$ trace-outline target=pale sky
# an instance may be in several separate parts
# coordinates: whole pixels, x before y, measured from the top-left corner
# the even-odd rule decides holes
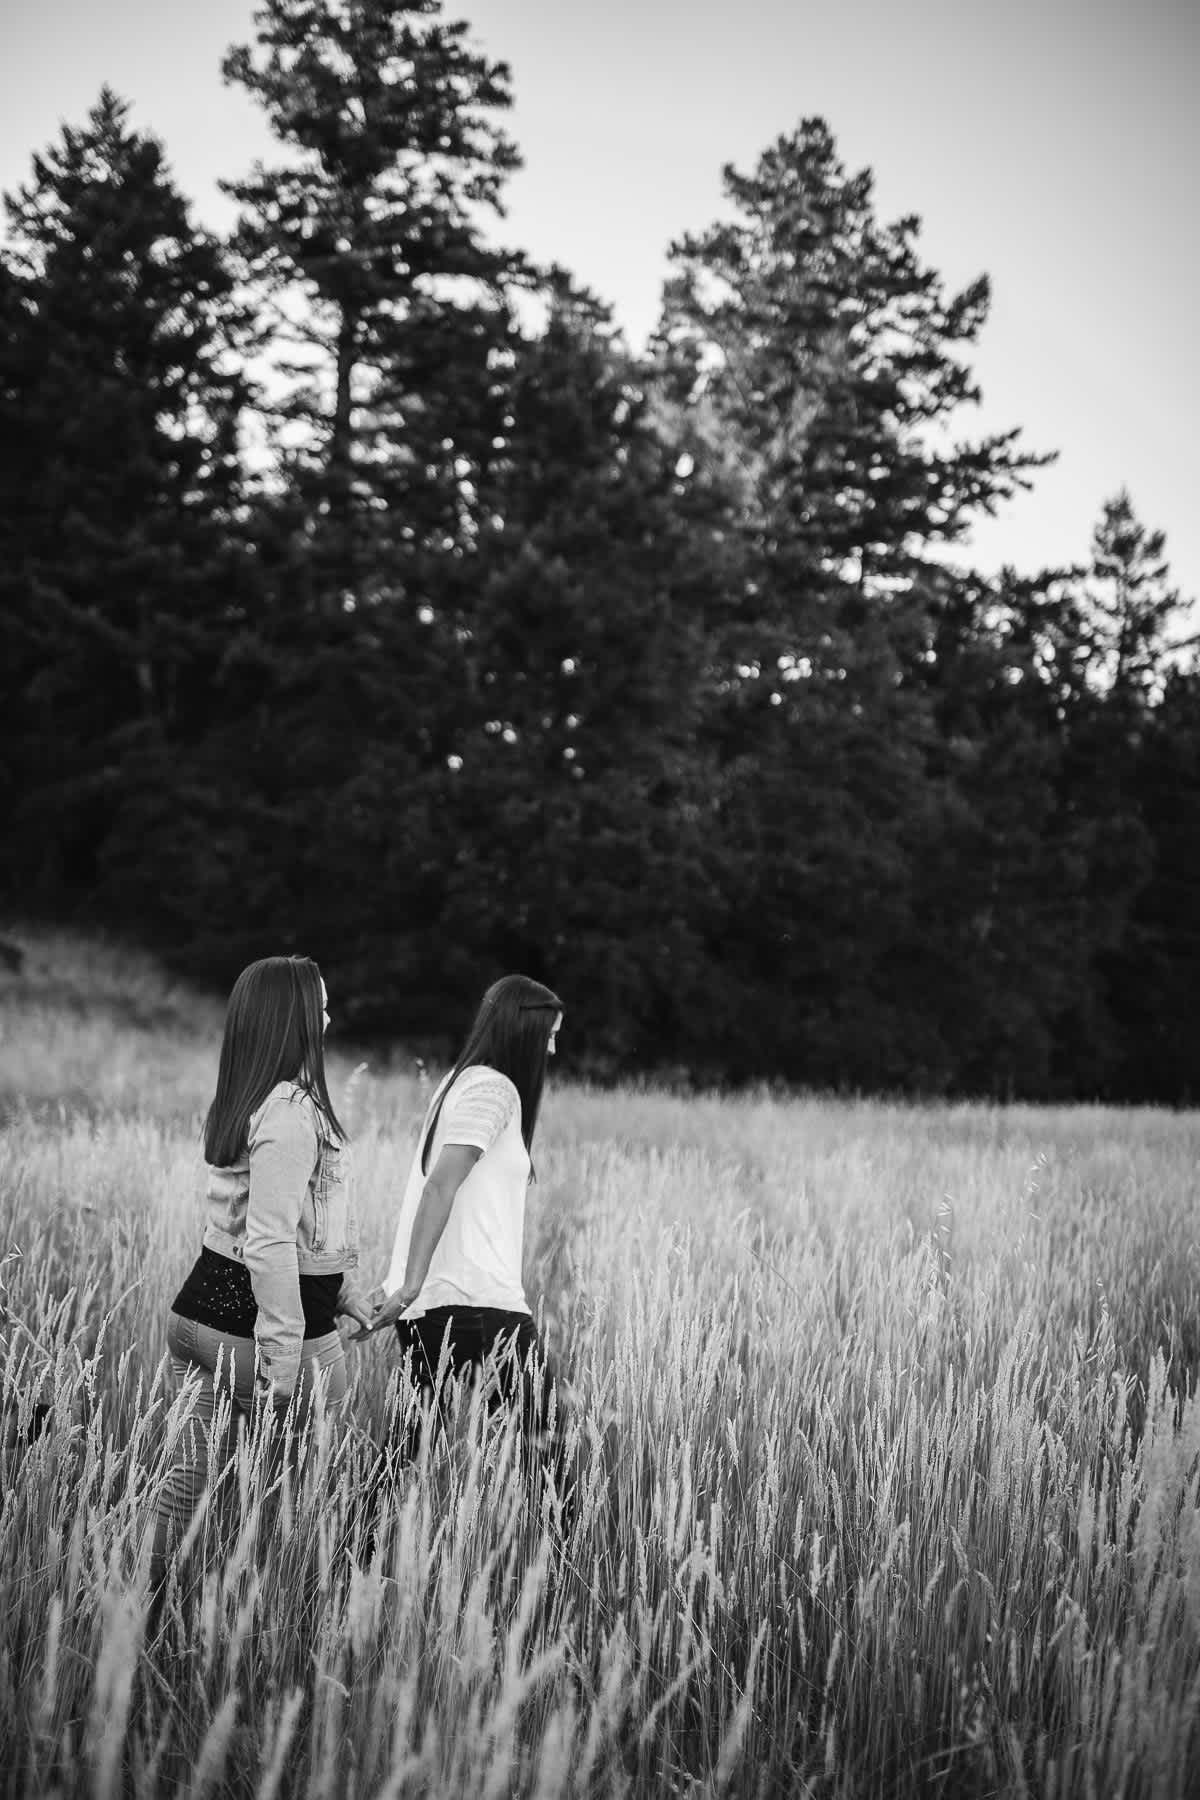
[[[920,214],[924,257],[955,287],[988,272],[994,305],[974,362],[985,404],[961,418],[963,435],[1020,424],[1030,447],[1060,451],[1059,462],[976,536],[973,554],[984,569],[1009,559],[1023,569],[1084,558],[1102,501],[1126,484],[1145,523],[1164,529],[1176,580],[1186,595],[1200,596],[1200,352],[1195,320],[1200,309],[1200,2],[1188,0],[724,0],[469,0],[445,11],[470,22],[479,44],[511,65],[515,103],[506,123],[526,162],[509,186],[508,219],[496,233],[542,260],[558,259],[612,305],[631,342],[640,346],[655,321],[670,239],[720,215],[722,164],[749,168],[770,141],[814,112],[828,119],[848,167],[874,169],[880,215]],[[272,150],[263,122],[247,96],[221,86],[218,63],[227,44],[249,39],[253,0],[0,0],[0,189],[26,180],[32,154],[86,114],[104,80],[133,104],[133,122],[163,138],[178,181],[206,225],[226,229],[232,214],[214,185]]]

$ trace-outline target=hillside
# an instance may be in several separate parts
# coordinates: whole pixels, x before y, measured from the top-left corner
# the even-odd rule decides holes
[[[191,991],[172,980],[152,957],[97,938],[60,931],[9,929],[6,937],[24,953],[20,970],[0,966],[0,1108],[9,1109],[19,1100],[37,1109],[49,1106],[91,1114],[114,1109],[176,1115],[194,1110],[211,1082],[221,1023],[221,1003]]]
[[[30,927],[8,928],[5,939],[22,953],[19,970],[0,962],[0,1119],[18,1106],[92,1118],[111,1112],[178,1119],[202,1113],[211,1097],[222,1030],[225,997],[198,990],[172,976],[155,957],[100,936]],[[335,1019],[328,1046],[331,1080],[343,1088],[362,1059],[338,1042]],[[391,1055],[375,1050],[369,1066],[406,1087],[417,1065],[399,1049]]]

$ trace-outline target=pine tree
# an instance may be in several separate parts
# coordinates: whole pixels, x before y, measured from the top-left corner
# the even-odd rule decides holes
[[[1195,1024],[1200,1007],[1200,756],[1200,673],[1194,657],[1169,672],[1142,733],[1133,780],[1141,819],[1152,846],[1151,869],[1132,906],[1119,951],[1108,963],[1109,999],[1121,1034],[1119,1092],[1123,1099],[1192,1106],[1200,1102],[1200,1043]]]
[[[254,13],[255,41],[230,50],[223,72],[262,103],[280,146],[279,159],[224,185],[241,210],[232,243],[235,265],[258,318],[255,368],[272,456],[251,516],[257,604],[222,673],[227,706],[187,771],[188,806],[143,821],[164,859],[163,902],[196,970],[211,972],[270,946],[298,944],[363,969],[363,989],[395,995],[393,948],[368,931],[375,967],[353,941],[364,921],[341,905],[347,883],[366,875],[384,894],[395,843],[418,917],[422,863],[447,852],[435,815],[446,768],[440,746],[461,704],[463,631],[450,616],[451,567],[479,530],[474,497],[503,416],[504,369],[513,327],[505,291],[518,261],[484,246],[482,228],[517,157],[494,120],[508,104],[507,71],[471,51],[462,26],[441,23],[430,0],[265,0]],[[427,855],[420,822],[424,805],[437,839]],[[215,831],[218,851],[201,862],[196,847]],[[389,785],[367,798],[371,772],[381,770]]]
[[[699,530],[676,511],[676,451],[656,430],[642,372],[616,336],[604,308],[561,276],[549,277],[545,329],[520,339],[509,371],[504,428],[478,492],[484,521],[470,552],[446,560],[421,622],[443,675],[443,702],[422,768],[395,726],[382,733],[338,797],[343,850],[372,869],[371,883],[338,891],[330,935],[363,957],[352,979],[370,1009],[403,1007],[434,1029],[445,1013],[447,990],[461,987],[461,1001],[498,969],[516,966],[569,987],[581,1042],[593,1067],[677,1060],[685,1034],[694,1057],[713,1053],[710,1019],[699,1036],[686,1025],[705,977],[690,920],[705,893],[704,784],[693,747],[700,619],[712,604],[710,567]],[[366,975],[382,965],[395,972],[368,996]],[[389,622],[380,618],[380,642],[389,644]]]
[[[1091,821],[1090,885],[1097,921],[1092,944],[1097,1009],[1112,1037],[1103,1075],[1112,1093],[1145,1097],[1148,1072],[1155,1070],[1155,1090],[1176,1097],[1186,1089],[1195,1065],[1185,1055],[1174,1080],[1166,1065],[1165,1044],[1179,1041],[1179,1001],[1194,985],[1195,947],[1184,897],[1192,898],[1186,847],[1195,836],[1195,683],[1181,676],[1172,640],[1184,609],[1171,577],[1164,532],[1144,528],[1126,489],[1105,503],[1093,537],[1090,573],[1079,611],[1086,648],[1086,689],[1074,711],[1069,734],[1068,790],[1073,811]]]
[[[752,993],[755,1027],[744,1032],[749,1073],[780,1069],[794,1077],[872,1085],[921,1077],[921,1058],[909,1059],[908,1026],[888,993],[896,946],[911,941],[915,859],[937,802],[926,767],[933,730],[926,672],[934,635],[929,606],[945,547],[962,539],[973,517],[1023,485],[1039,460],[1020,449],[1015,431],[961,444],[946,440],[945,425],[978,395],[964,356],[987,318],[987,280],[951,297],[918,256],[916,218],[885,226],[875,218],[870,172],[847,175],[825,122],[812,118],[768,149],[750,175],[724,171],[734,217],[677,243],[656,346],[663,406],[676,417],[691,482],[704,479],[730,496],[731,579],[726,608],[714,622],[706,731],[722,762],[720,839],[728,848],[725,927],[712,955],[729,966],[731,996]]]
[[[1142,707],[1161,692],[1169,666],[1171,633],[1181,611],[1180,594],[1171,584],[1163,531],[1149,531],[1137,517],[1128,491],[1124,489],[1105,503],[1093,536],[1091,574],[1088,602],[1091,643],[1091,678],[1123,706]]]
[[[502,413],[497,377],[513,328],[505,298],[520,261],[483,243],[482,218],[500,211],[504,181],[519,159],[494,120],[509,105],[508,70],[469,49],[464,25],[441,23],[437,0],[266,0],[255,13],[256,44],[231,49],[223,72],[262,103],[287,158],[223,186],[242,209],[234,243],[272,338],[275,437],[290,505],[280,516],[296,542],[289,573],[310,605],[327,614],[364,605],[414,606],[422,559],[461,544],[474,528],[473,490]]]
[[[1067,777],[1076,706],[1085,687],[1078,571],[1046,571],[1022,577],[1009,567],[993,580],[945,570],[927,592],[931,632],[923,674],[933,724],[925,758],[928,804],[913,859],[911,931],[889,958],[885,986],[904,1019],[907,1048],[924,1086],[1008,1097],[1084,1091],[1107,1047],[1098,1037],[1074,1068],[1063,1069],[1058,1040],[1064,1015],[1095,1018],[1092,954],[1098,925],[1092,888],[1093,824],[1074,806]]]
[[[1170,629],[1178,602],[1171,585],[1162,534],[1145,532],[1124,493],[1106,504],[1094,537],[1092,565],[1021,580],[1011,571],[977,589],[974,634],[958,618],[940,638],[926,677],[937,708],[939,749],[952,781],[959,822],[948,843],[962,847],[951,865],[934,858],[932,891],[950,890],[966,902],[961,918],[944,923],[941,963],[949,976],[970,929],[976,896],[988,895],[987,926],[973,958],[975,1061],[992,1059],[1005,1090],[1086,1098],[1138,1090],[1131,1044],[1148,1038],[1145,1000],[1168,952],[1156,917],[1172,910],[1156,879],[1160,859],[1175,856],[1154,774],[1172,760],[1176,732],[1163,733],[1158,704],[1171,676]]]
[[[239,500],[238,420],[245,387],[232,365],[233,283],[219,246],[194,226],[156,139],[129,128],[127,106],[106,88],[83,128],[65,127],[61,141],[34,159],[32,180],[5,201],[8,221],[0,295],[0,594],[10,649],[4,702],[23,744],[10,766],[10,800],[22,823],[10,869],[54,886],[94,880],[98,850],[121,798],[124,765],[133,748],[184,742],[207,726],[210,683],[239,604],[242,578],[235,515]]]
[[[672,1060],[684,1035],[696,1060],[712,1052],[711,1036],[685,1027],[705,978],[693,918],[704,885],[706,784],[694,741],[704,618],[714,605],[704,522],[679,516],[675,447],[657,428],[643,371],[614,333],[605,307],[564,279],[551,279],[547,326],[517,354],[509,389],[509,423],[502,456],[482,492],[488,521],[466,573],[479,594],[471,653],[483,706],[483,733],[462,746],[461,786],[474,779],[498,796],[507,784],[521,793],[532,830],[524,841],[493,831],[477,849],[481,864],[502,870],[521,912],[501,925],[510,935],[510,954],[554,958],[578,985],[580,1021],[592,1052],[651,1063]]]
[[[764,565],[746,604],[747,620],[760,628],[768,616],[790,620],[819,606],[821,630],[799,649],[839,652],[863,618],[868,601],[878,608],[904,591],[936,545],[960,542],[975,515],[1011,495],[1043,459],[1024,452],[1014,430],[970,443],[944,443],[939,430],[979,394],[961,352],[974,343],[986,319],[990,292],[986,277],[947,299],[939,277],[919,261],[915,216],[884,226],[874,215],[871,172],[847,175],[825,122],[811,118],[764,153],[751,176],[726,168],[724,189],[737,216],[676,244],[658,341],[666,382],[694,414],[697,454],[724,458],[741,491],[740,513]]]

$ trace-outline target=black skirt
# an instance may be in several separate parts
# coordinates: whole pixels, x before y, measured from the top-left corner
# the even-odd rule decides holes
[[[258,1312],[249,1272],[243,1263],[204,1247],[171,1306],[176,1314],[232,1336],[253,1337]],[[336,1330],[336,1306],[343,1278],[341,1273],[317,1275],[300,1274],[299,1283],[306,1339],[320,1338]]]

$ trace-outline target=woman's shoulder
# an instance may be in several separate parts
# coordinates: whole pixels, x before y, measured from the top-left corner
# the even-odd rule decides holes
[[[319,1136],[321,1114],[313,1098],[301,1083],[294,1081],[281,1081],[272,1088],[251,1114],[248,1123],[248,1136],[251,1143],[267,1123],[273,1130]]]
[[[509,1077],[489,1065],[475,1064],[463,1069],[446,1092],[442,1114],[442,1128],[446,1140],[473,1143],[482,1149],[490,1148],[515,1120],[520,1124],[521,1104],[518,1090]]]
[[[453,1096],[456,1100],[467,1096],[484,1098],[488,1097],[519,1105],[519,1092],[509,1076],[489,1065],[480,1063],[469,1065],[460,1072],[447,1091],[448,1097]]]

